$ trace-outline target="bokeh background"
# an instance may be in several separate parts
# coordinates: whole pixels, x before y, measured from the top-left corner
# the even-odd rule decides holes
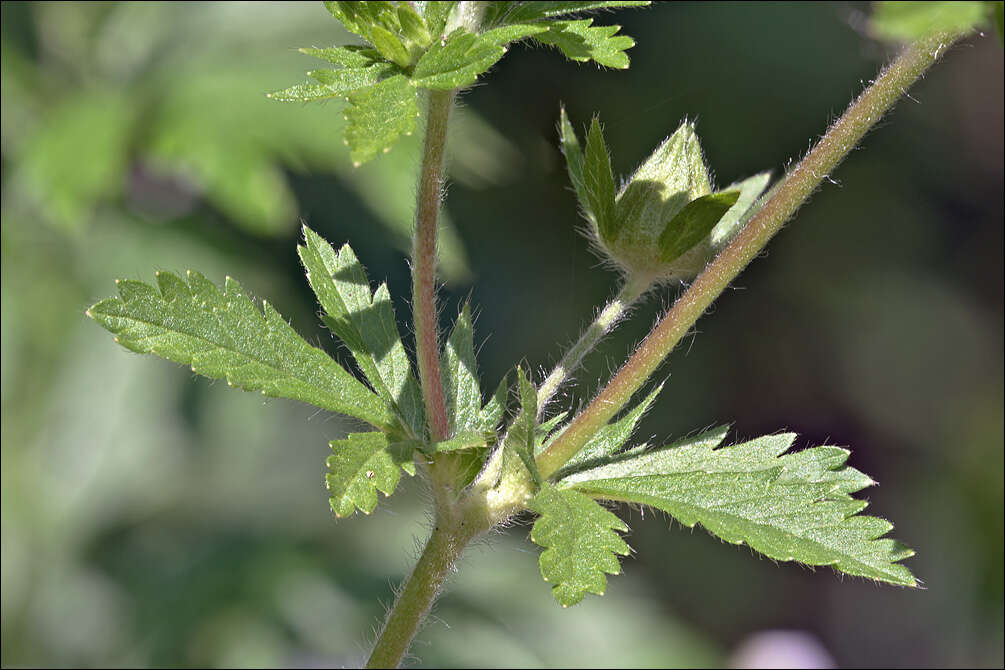
[[[336,666],[357,664],[428,526],[422,485],[411,480],[371,516],[334,521],[321,483],[327,444],[352,426],[302,405],[229,390],[164,361],[128,354],[83,314],[88,305],[113,293],[115,277],[151,279],[156,269],[199,269],[218,281],[229,273],[277,306],[305,337],[342,356],[320,324],[294,250],[302,220],[339,245],[349,239],[373,278],[389,281],[403,328],[409,290],[406,256],[417,154],[414,141],[355,171],[341,143],[338,105],[279,105],[262,94],[295,83],[314,63],[294,47],[343,43],[349,38],[318,3],[2,3],[2,662],[4,666]],[[852,464],[882,483],[867,493],[873,513],[897,521],[896,536],[918,550],[909,564],[927,587],[905,590],[770,561],[654,515],[623,509],[635,551],[606,594],[563,612],[540,579],[527,525],[518,525],[470,550],[414,649],[416,667],[813,665],[866,666],[1003,666],[1003,50],[992,32],[958,45],[881,124],[713,309],[664,369],[670,383],[641,427],[642,438],[666,439],[725,420],[736,440],[788,428],[800,433],[799,445],[849,444]],[[659,3],[651,9],[608,15],[638,41],[626,73],[576,65],[545,49],[514,48],[482,84],[466,93],[454,129],[443,265],[445,326],[468,295],[474,303],[483,381],[491,389],[517,361],[546,369],[617,284],[588,249],[555,140],[560,100],[578,125],[600,113],[618,172],[626,174],[684,118],[694,118],[719,185],[771,168],[777,175],[818,136],[894,51],[867,34],[867,4]],[[669,289],[652,299],[592,356],[567,404],[584,402],[674,296]]]

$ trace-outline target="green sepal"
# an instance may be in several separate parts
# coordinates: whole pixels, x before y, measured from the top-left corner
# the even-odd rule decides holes
[[[735,203],[722,217],[713,229],[709,236],[709,242],[713,251],[718,251],[723,247],[742,229],[757,210],[755,206],[770,181],[771,172],[763,172],[723,189],[724,192],[739,190],[739,196]]]
[[[483,429],[487,431],[494,431],[498,426],[505,412],[509,390],[509,372],[507,372],[501,380],[491,398],[485,403],[480,413],[480,419]]]
[[[259,310],[236,281],[228,276],[223,291],[199,273],[189,271],[186,281],[169,272],[157,272],[159,290],[142,282],[123,280],[117,281],[120,297],[98,302],[86,314],[116,335],[116,342],[132,351],[153,354],[191,367],[193,372],[212,378],[226,378],[229,385],[271,396],[295,399],[335,412],[355,417],[383,430],[395,430],[398,422],[390,406],[323,352],[305,342],[266,301]]]
[[[560,110],[560,136],[562,152],[565,158],[568,174],[583,212],[593,225],[597,225],[595,216],[591,208],[587,191],[584,181],[584,167],[585,159],[579,140],[563,105]]]
[[[520,411],[510,428],[503,447],[515,452],[520,458],[530,475],[535,485],[540,485],[541,479],[535,460],[535,432],[537,408],[537,393],[535,388],[523,371],[519,365],[517,370]]]
[[[683,207],[668,224],[659,238],[658,243],[663,262],[669,264],[707,238],[718,223],[737,201],[740,195],[740,190],[705,195],[694,200]]]
[[[583,175],[583,182],[589,207],[595,218],[600,239],[607,243],[613,242],[619,235],[622,221],[616,214],[615,184],[609,155],[598,117],[593,117],[587,137]]]
[[[346,111],[345,141],[350,148],[350,157],[356,167],[381,153],[387,153],[401,135],[410,135],[414,132],[419,112],[416,90],[409,83],[408,78],[403,75],[395,75],[367,88],[349,93],[348,98],[350,105]]]
[[[339,519],[350,516],[358,509],[369,515],[378,503],[377,490],[390,497],[400,481],[401,470],[413,476],[416,471],[413,455],[415,441],[391,442],[385,434],[377,432],[350,434],[347,439],[332,441],[330,445],[333,452],[326,460],[328,471],[325,477],[327,487],[331,493],[330,502],[332,510]]]
[[[619,556],[628,556],[630,548],[616,531],[627,532],[629,528],[623,521],[588,496],[572,489],[562,489],[546,482],[527,506],[541,516],[534,523],[531,535],[531,541],[545,548],[539,559],[542,578],[553,585],[552,594],[564,608],[576,604],[588,593],[604,595],[607,585],[606,574],[620,574]]]

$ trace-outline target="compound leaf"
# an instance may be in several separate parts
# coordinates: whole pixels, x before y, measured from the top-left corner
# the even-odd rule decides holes
[[[451,90],[472,84],[505,54],[504,44],[543,32],[548,29],[540,25],[518,25],[499,28],[480,34],[475,34],[458,29],[442,40],[434,43],[422,56],[417,63],[412,75],[413,85],[431,89]]]
[[[545,548],[539,559],[542,577],[547,582],[554,584],[552,594],[564,608],[580,602],[587,592],[602,596],[606,589],[606,574],[620,574],[619,556],[627,556],[631,550],[616,531],[626,532],[628,528],[618,517],[591,498],[573,489],[561,489],[546,483],[529,503],[529,507],[541,516],[534,523],[531,535],[532,541]]]
[[[267,94],[268,98],[283,102],[306,102],[330,99],[345,99],[351,93],[373,86],[393,72],[392,66],[382,63],[365,67],[353,67],[334,70],[327,69],[310,71],[306,74],[319,83],[309,82]]]
[[[347,243],[337,254],[330,244],[305,225],[303,231],[305,243],[297,249],[307,273],[307,278],[325,313],[324,320],[336,336],[347,346],[376,393],[396,409],[404,424],[410,427],[414,437],[423,435],[424,417],[422,398],[397,328],[390,295],[384,283],[371,295],[369,282],[364,269]]]
[[[358,509],[369,515],[378,503],[377,490],[389,497],[399,484],[401,469],[411,475],[415,475],[415,465],[412,457],[414,441],[391,442],[386,434],[375,432],[350,434],[347,439],[332,441],[330,445],[333,452],[326,461],[328,472],[325,477],[327,487],[331,493],[330,502],[332,510],[338,518],[350,516]]]
[[[358,418],[384,430],[393,428],[396,422],[389,406],[322,351],[306,343],[269,304],[263,301],[260,312],[234,279],[228,277],[223,291],[200,274],[189,271],[187,282],[172,273],[157,272],[159,289],[138,281],[122,280],[117,281],[120,297],[98,302],[86,314],[116,335],[116,342],[133,351],[153,354],[191,367],[194,372],[212,378],[226,378],[228,384],[249,391],[260,390],[268,396],[293,398],[326,409]]]
[[[371,86],[349,93],[348,98],[350,105],[346,111],[345,143],[351,148],[350,157],[356,167],[382,152],[387,152],[402,134],[409,135],[414,131],[419,111],[416,98],[417,93],[404,75],[394,75]]]
[[[850,495],[873,483],[866,475],[846,466],[847,450],[826,446],[784,455],[794,441],[794,434],[767,436],[741,444],[715,449],[726,432],[721,429],[668,447],[630,455],[623,459],[571,475],[561,483],[592,496],[647,505],[663,510],[690,528],[700,522],[709,532],[730,543],[743,543],[777,561],[795,561],[814,566],[828,565],[848,574],[906,586],[916,586],[916,580],[907,568],[897,563],[915,552],[890,538],[882,538],[893,526],[883,519],[858,515],[868,504]]]
[[[571,60],[582,62],[591,60],[603,66],[619,69],[627,69],[631,63],[625,51],[635,45],[634,39],[625,35],[617,35],[621,26],[614,25],[592,26],[593,19],[550,21],[544,24],[548,26],[548,31],[534,36],[535,40],[544,44],[557,47]]]

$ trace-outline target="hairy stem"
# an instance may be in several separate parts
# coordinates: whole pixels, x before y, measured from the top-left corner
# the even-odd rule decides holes
[[[440,371],[435,294],[435,280],[438,219],[442,192],[447,126],[455,95],[454,91],[430,91],[417,203],[416,226],[413,250],[413,310],[416,344],[416,352],[421,387],[432,440],[441,441],[447,438],[448,426]]]
[[[631,306],[647,291],[651,284],[647,277],[629,276],[617,294],[598,314],[594,320],[581,335],[579,339],[566,353],[538,389],[537,397],[538,411],[538,419],[544,414],[545,407],[562,385],[581,363],[583,359],[617,323]]]
[[[421,556],[399,595],[387,618],[365,667],[370,668],[398,668],[423,620],[428,613],[449,572],[464,548],[477,533],[476,529],[466,527],[462,520],[442,518],[438,515],[436,524]]]
[[[537,459],[540,476],[547,477],[555,472],[580,450],[592,436],[622,409],[703,313],[737,275],[748,265],[815,190],[825,178],[917,79],[962,35],[958,34],[937,34],[913,43],[860,95],[803,160],[792,170],[759,211],[733,240],[706,268],[651,332],[635,353],[597,396]]]

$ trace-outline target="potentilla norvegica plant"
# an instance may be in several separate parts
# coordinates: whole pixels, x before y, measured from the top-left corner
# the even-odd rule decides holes
[[[446,338],[437,333],[436,280],[437,221],[443,194],[447,128],[458,92],[475,83],[518,41],[553,47],[570,59],[616,69],[628,68],[632,39],[579,13],[602,8],[638,6],[646,2],[608,2],[327,2],[327,11],[362,41],[360,45],[302,49],[328,65],[308,73],[310,81],[269,95],[278,101],[344,101],[345,141],[356,165],[378,157],[402,137],[423,128],[424,146],[418,183],[412,260],[414,359],[400,336],[386,284],[374,288],[349,244],[336,249],[305,225],[299,254],[327,325],[351,353],[359,369],[351,372],[302,338],[267,301],[257,305],[230,276],[221,287],[198,273],[156,272],[156,285],[119,279],[119,296],[99,302],[87,312],[126,349],[161,356],[239,388],[302,401],[359,420],[367,427],[331,443],[326,476],[332,510],[338,518],[374,511],[379,493],[393,494],[403,474],[421,477],[432,494],[434,521],[426,546],[383,625],[367,665],[397,667],[459,555],[471,541],[529,511],[536,515],[529,538],[541,547],[540,572],[563,608],[580,602],[587,594],[601,595],[629,549],[615,502],[657,508],[690,528],[698,524],[726,542],[744,544],[773,559],[834,568],[846,574],[902,586],[918,585],[902,561],[914,552],[887,536],[891,523],[862,513],[867,503],[853,496],[875,482],[847,464],[849,451],[831,445],[790,452],[795,435],[786,432],[729,445],[725,426],[666,443],[638,444],[631,435],[663,386],[648,383],[669,353],[711,304],[890,107],[955,42],[995,10],[1000,24],[1000,3],[963,3],[930,11],[890,3],[882,8],[878,27],[909,42],[900,55],[867,88],[808,154],[770,189],[768,170],[725,188],[714,187],[693,123],[684,122],[619,186],[598,117],[578,133],[565,109],[558,110],[560,140],[570,180],[597,251],[621,275],[621,287],[550,373],[537,381],[520,365],[491,393],[479,384],[470,306],[465,304]],[[565,412],[553,399],[582,360],[643,295],[686,287],[639,347],[584,409]]]

